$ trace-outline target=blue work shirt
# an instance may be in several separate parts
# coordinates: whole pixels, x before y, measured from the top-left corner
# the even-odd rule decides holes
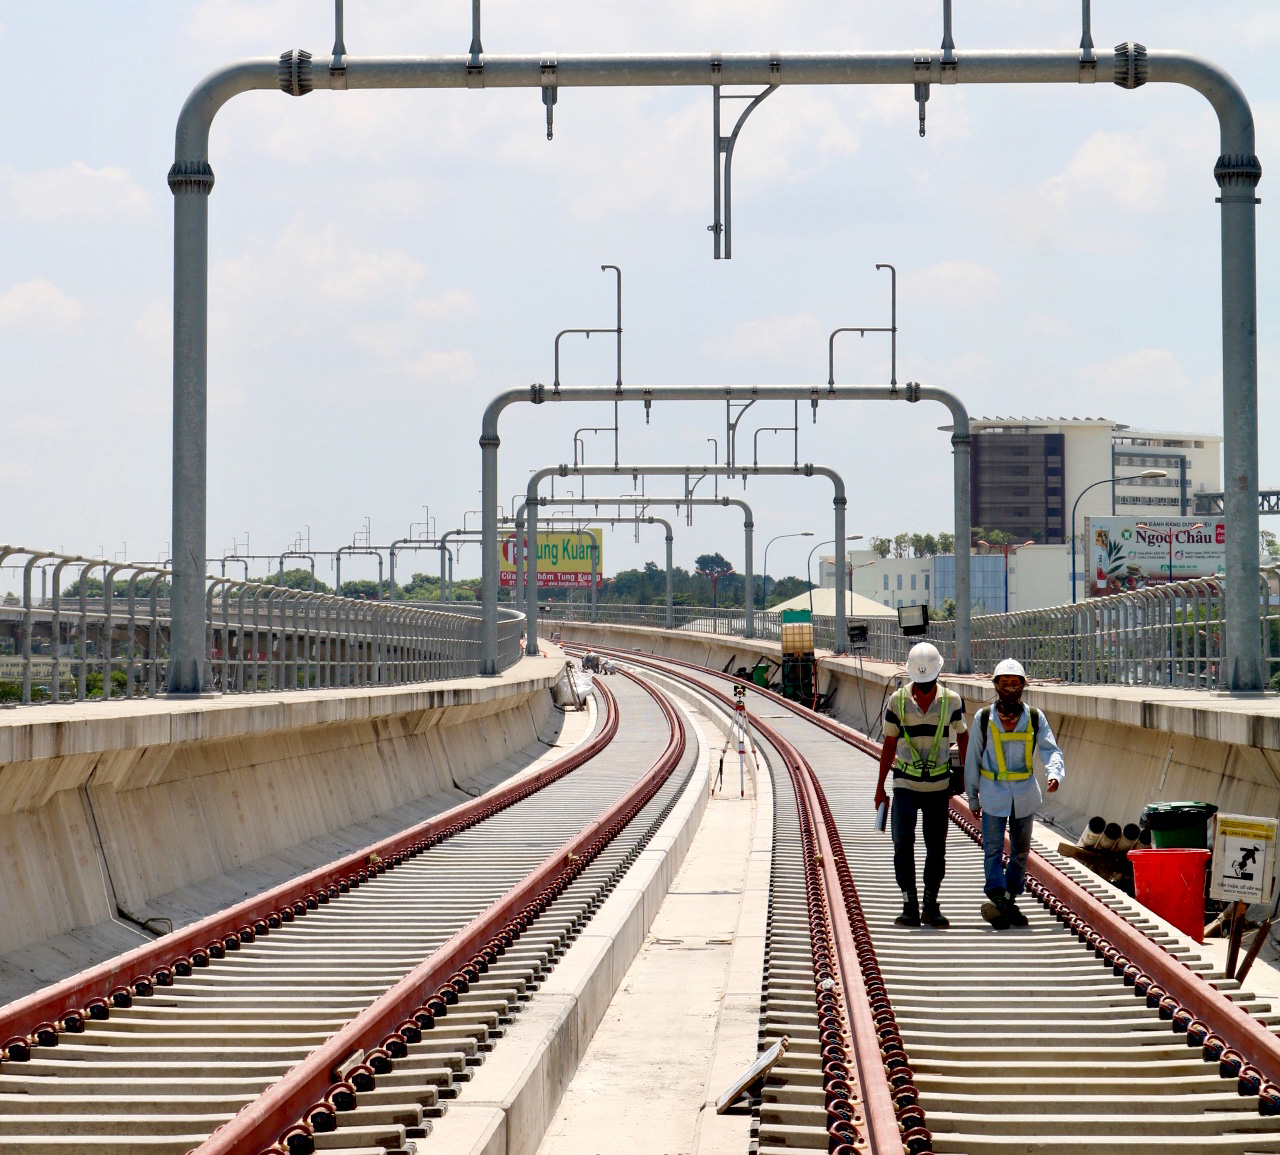
[[[972,728],[965,765],[965,787],[970,807],[981,805],[982,810],[995,816],[1024,818],[1033,815],[1044,798],[1034,773],[1022,780],[1003,780],[981,776],[984,768],[994,774],[998,769],[995,745],[990,733],[999,727],[1007,733],[1026,733],[1031,727],[1031,712],[1025,704],[1017,723],[1010,729],[1004,728],[994,704],[987,708],[991,713],[985,742],[977,719]],[[1039,726],[1035,741],[1044,764],[1047,777],[1060,782],[1065,778],[1065,762],[1044,713],[1038,710]],[[1012,773],[1026,769],[1026,747],[1024,742],[1004,742],[1006,768]]]

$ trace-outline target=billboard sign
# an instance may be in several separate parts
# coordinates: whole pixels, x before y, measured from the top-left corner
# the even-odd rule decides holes
[[[538,530],[538,588],[590,588],[593,568],[591,546],[593,540],[597,551],[597,586],[603,583],[602,529],[589,527],[580,532],[550,531]],[[514,588],[516,575],[517,541],[515,534],[507,534],[500,541],[499,577],[501,587]],[[525,537],[523,543],[527,551],[528,542]]]
[[[1225,567],[1226,521],[1224,517],[1117,517],[1087,517],[1084,523],[1085,549],[1089,567],[1089,596],[1103,596],[1158,585],[1221,573]]]

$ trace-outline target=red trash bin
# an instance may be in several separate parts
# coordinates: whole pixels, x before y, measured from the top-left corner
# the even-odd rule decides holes
[[[1132,849],[1127,853],[1133,865],[1135,899],[1140,903],[1199,943],[1203,942],[1205,881],[1207,865],[1211,852],[1206,849],[1177,848]]]

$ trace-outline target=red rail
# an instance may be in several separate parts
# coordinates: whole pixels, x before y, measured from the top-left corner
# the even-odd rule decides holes
[[[413,1034],[447,1013],[447,1008],[554,900],[643,808],[682,759],[687,744],[684,723],[664,697],[639,679],[634,679],[656,699],[668,722],[670,735],[666,749],[642,779],[527,876],[258,1097],[196,1149],[192,1155],[238,1155],[259,1150],[282,1151],[276,1142],[299,1127],[307,1130],[316,1114],[336,1114],[340,1096],[351,1096],[343,1107],[354,1106],[355,1088],[338,1078],[338,1069],[359,1051],[389,1058],[416,1040]]]
[[[7,1059],[25,1059],[33,1047],[55,1045],[60,1032],[82,1030],[85,1018],[106,1018],[111,1005],[127,1005],[134,995],[151,993],[155,986],[169,985],[174,975],[190,974],[193,966],[200,966],[313,909],[439,842],[533,794],[593,758],[611,742],[618,729],[617,701],[605,686],[600,686],[606,707],[605,722],[588,742],[533,774],[499,788],[333,862],[205,918],[193,924],[17,1000],[0,1009],[0,1034]]]
[[[1268,1114],[1280,1114],[1280,1039],[1222,993],[1032,849],[1027,865],[1028,888],[1106,964],[1165,1018],[1176,1032],[1188,1034],[1188,1045],[1200,1044],[1205,1060],[1218,1062],[1222,1077],[1237,1077],[1240,1094],[1260,1094]],[[878,760],[883,746],[865,735],[743,679],[665,656],[659,661],[723,677],[750,688]],[[951,800],[951,820],[974,839],[980,841],[980,828],[965,801],[958,797]],[[600,646],[631,660],[637,660],[635,652]]]

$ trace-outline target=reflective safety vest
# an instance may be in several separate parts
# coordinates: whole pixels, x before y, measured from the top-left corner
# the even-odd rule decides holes
[[[1039,727],[1039,712],[1032,707],[1029,711],[1029,724],[1026,731],[1006,731],[998,724],[992,724],[992,707],[984,707],[977,720],[985,743],[988,738],[994,743],[997,768],[994,772],[981,765],[981,776],[990,780],[1011,781],[1022,781],[1032,777],[1034,771],[1032,758]],[[1024,768],[1017,770],[1009,771],[1004,750],[1006,744],[1022,744],[1024,749]]]
[[[944,751],[944,743],[950,719],[950,692],[940,686],[936,689],[939,719],[927,758],[922,758],[907,732],[907,705],[910,694],[909,688],[904,686],[899,689],[894,699],[894,706],[902,731],[898,743],[896,769],[906,777],[928,782],[942,779],[949,775],[949,750]]]

